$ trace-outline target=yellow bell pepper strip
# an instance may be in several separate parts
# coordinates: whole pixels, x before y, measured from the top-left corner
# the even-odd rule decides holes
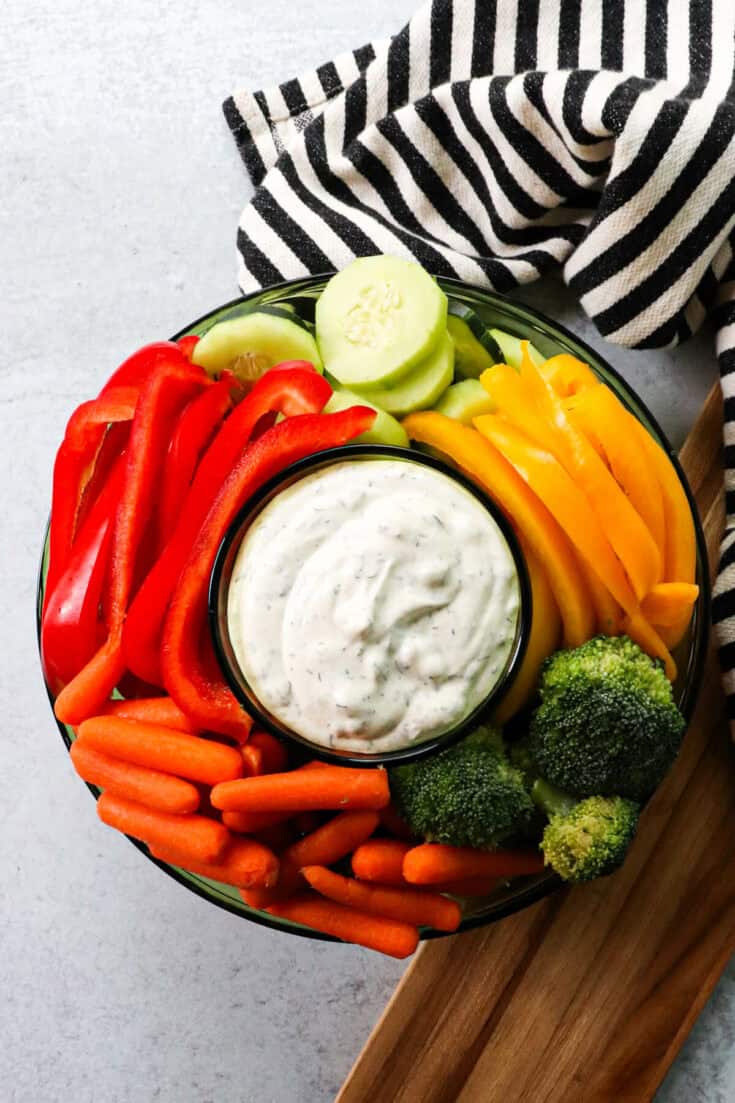
[[[645,652],[653,658],[657,658],[662,660],[667,678],[672,682],[676,681],[677,673],[676,664],[669,650],[659,634],[649,623],[640,611],[638,611],[625,617],[623,623],[623,632]]]
[[[562,617],[564,646],[577,647],[592,636],[595,630],[594,613],[588,591],[569,541],[546,507],[496,448],[475,430],[436,412],[426,411],[409,415],[402,424],[410,438],[434,448],[445,454],[481,486],[499,505],[534,554],[544,565]]]
[[[651,626],[656,632],[662,642],[672,654],[676,646],[679,641],[675,638],[675,634],[672,629],[664,626],[659,626],[651,624]]]
[[[544,365],[544,375],[536,370],[534,362],[530,354],[529,342],[522,340],[521,345],[522,352],[519,370],[519,375],[523,380],[524,386],[528,388],[540,413],[548,413],[548,404],[546,398],[546,388],[551,385],[551,378],[555,376],[554,364],[547,360]]]
[[[498,411],[513,425],[536,443],[550,451],[561,462],[567,466],[571,461],[568,455],[564,440],[541,410],[535,396],[535,389],[513,369],[506,364],[498,364],[483,372],[479,380],[492,399]],[[524,355],[528,354],[524,348]]]
[[[654,627],[676,627],[684,616],[691,617],[692,608],[699,595],[699,587],[695,584],[680,582],[657,583],[641,602],[641,612]]]
[[[601,407],[609,422],[599,427],[615,463],[613,473],[622,486],[618,468],[626,475],[624,489],[627,493],[629,485],[640,492],[635,499],[629,494],[637,509],[640,501],[646,506],[649,498],[653,507],[650,513],[658,528],[660,554],[663,554],[663,508],[660,491],[654,475],[645,464],[635,438],[630,449],[630,433],[619,435],[620,427],[618,413],[631,418],[607,387],[597,382],[590,372],[592,383],[571,400],[588,412],[578,422],[570,411],[571,421],[587,438],[604,460],[607,454],[598,436],[592,434],[598,427],[597,409]],[[483,386],[507,420],[536,443],[548,449],[569,472],[574,466],[572,457],[563,437],[541,414],[535,396],[543,403],[545,396],[541,388],[541,380],[533,374],[528,381],[507,365],[499,364],[485,371],[480,378]],[[609,635],[619,634],[621,609],[593,572],[588,572],[587,579],[596,611],[599,631]],[[594,400],[598,394],[610,397],[595,405]],[[589,372],[585,365],[567,356],[582,368]]]
[[[636,434],[629,424],[636,420],[606,385],[600,384],[577,395],[568,411],[571,422],[595,447],[598,442],[614,477],[644,522],[657,545],[663,562],[665,551],[665,524],[662,492],[654,471],[646,459]]]
[[[589,589],[595,613],[598,633],[609,636],[621,635],[622,627],[623,611],[612,595],[596,574],[579,556],[581,568]]]
[[[649,464],[658,479],[662,491],[665,525],[665,542],[663,576],[663,582],[683,582],[693,584],[696,576],[696,541],[693,517],[688,499],[670,459],[641,423],[634,421],[634,429]],[[668,647],[675,647],[684,635],[691,618],[691,610],[684,609],[675,624],[660,627],[660,635]]]
[[[569,354],[560,354],[546,360],[540,367],[540,371],[543,376],[551,385],[560,397],[568,397],[582,392],[588,388],[600,385],[597,377],[588,365]]]
[[[546,572],[539,561],[522,540],[522,545],[531,584],[533,613],[528,643],[520,668],[509,689],[500,702],[493,716],[494,724],[503,725],[526,705],[535,692],[542,662],[560,646],[562,625],[559,609],[555,600]]]
[[[658,480],[662,492],[666,534],[662,581],[694,583],[696,572],[696,542],[694,524],[688,499],[670,459],[641,423],[633,419],[633,428],[646,457]]]
[[[587,497],[602,526],[609,541],[626,570],[636,596],[639,601],[662,576],[662,556],[650,532],[640,516],[588,441],[570,422],[562,400],[540,374],[528,356],[524,356],[521,363],[521,377],[527,381],[542,411],[564,440],[565,449],[557,455],[579,488]]]
[[[483,415],[473,420],[475,425],[482,435],[492,442],[500,452],[514,467],[548,509],[572,542],[578,553],[624,609],[631,612],[637,608],[638,603],[622,568],[589,501],[564,468],[552,454],[532,441],[516,428],[497,415]]]

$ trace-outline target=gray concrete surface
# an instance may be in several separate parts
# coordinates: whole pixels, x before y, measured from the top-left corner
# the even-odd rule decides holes
[[[89,794],[73,774],[47,708],[36,658],[33,606],[36,564],[48,505],[52,457],[68,414],[133,347],[169,332],[235,293],[234,233],[249,186],[220,113],[220,100],[237,85],[270,83],[399,26],[414,0],[315,2],[232,0],[125,0],[6,0],[0,10],[3,61],[0,67],[0,238],[4,355],[0,361],[3,481],[0,610],[3,644],[0,708],[4,735],[1,779],[0,1098],[15,1103],[236,1103],[329,1103],[402,972],[402,966],[354,948],[320,945],[267,932],[212,908],[160,874],[125,841],[98,825]],[[714,1103],[735,1098],[735,970],[727,972],[660,1093],[660,1103]],[[608,349],[611,360],[637,384],[677,443],[682,439],[715,373],[709,340],[705,337],[672,354],[632,354]],[[522,295],[601,345],[562,287],[552,282]]]

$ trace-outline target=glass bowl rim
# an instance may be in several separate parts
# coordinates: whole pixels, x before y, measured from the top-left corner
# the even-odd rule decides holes
[[[333,764],[361,768],[396,765],[418,760],[455,743],[481,722],[489,708],[500,701],[512,675],[518,670],[527,648],[533,611],[530,578],[520,541],[495,501],[461,472],[455,470],[443,460],[410,448],[372,443],[352,443],[312,454],[291,464],[270,479],[245,502],[231,523],[219,546],[210,575],[208,598],[209,626],[218,660],[231,690],[254,721],[275,736],[308,751],[313,757]],[[228,633],[225,603],[230,580],[225,574],[235,545],[235,556],[248,526],[282,490],[312,473],[343,462],[371,457],[393,459],[416,464],[437,471],[470,493],[484,508],[496,524],[509,549],[517,572],[520,595],[519,611],[513,644],[499,679],[478,705],[460,721],[444,732],[419,744],[390,752],[378,752],[369,755],[356,752],[336,752],[312,742],[278,721],[264,707],[238,666]]]
[[[697,632],[692,644],[693,659],[679,706],[688,726],[698,697],[708,646],[711,603],[711,586],[707,548],[703,529],[692,491],[677,454],[648,406],[619,372],[598,352],[564,325],[540,311],[487,288],[451,277],[437,276],[445,290],[463,295],[469,292],[480,296],[484,304],[512,317],[524,328],[534,323],[553,340],[558,336],[566,343],[582,351],[592,365],[600,364],[616,384],[619,396],[628,401],[633,398],[644,415],[673,466],[686,496],[695,531],[697,565],[702,577],[697,605],[703,628]],[[253,907],[246,912],[226,899],[212,898],[205,885],[184,876],[177,868],[153,857],[142,841],[127,835],[128,840],[151,862],[171,878],[207,902],[238,917],[276,931],[318,941],[337,943],[341,941],[333,936],[301,926],[284,926],[274,917]],[[518,889],[508,898],[494,903],[492,915],[478,913],[464,917],[455,934],[488,926],[545,899],[563,887],[564,882],[550,871],[533,882]],[[308,289],[328,279],[334,271],[325,272],[281,281],[238,296],[209,310],[177,331],[170,340],[175,341],[189,334],[215,315],[262,296]],[[45,580],[43,567],[49,526],[47,522],[40,558],[36,590],[36,612],[37,644],[43,681],[57,728],[68,752],[72,743],[64,724],[56,719],[53,709],[55,699],[44,674],[41,653],[41,611]],[[421,941],[449,937],[449,933],[423,927],[420,932]],[[95,801],[100,794],[95,787],[85,782]]]

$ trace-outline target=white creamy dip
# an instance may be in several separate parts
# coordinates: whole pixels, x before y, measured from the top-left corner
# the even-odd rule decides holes
[[[407,460],[346,460],[302,478],[276,496],[253,521],[237,553],[228,594],[227,617],[231,642],[240,667],[257,698],[279,721],[317,745],[361,752],[388,752],[431,738],[460,722],[486,697],[503,672],[516,635],[521,595],[513,556],[498,525],[483,505],[457,482],[437,470]]]

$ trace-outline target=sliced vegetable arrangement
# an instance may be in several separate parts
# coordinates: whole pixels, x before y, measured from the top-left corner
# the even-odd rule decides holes
[[[469,307],[449,301],[435,280],[416,264],[382,255],[358,260],[332,278],[317,301],[313,323],[286,306],[236,307],[201,336],[146,346],[123,363],[97,395],[74,411],[56,457],[40,648],[57,718],[74,730],[71,758],[78,775],[99,790],[99,819],[145,843],[155,859],[236,888],[249,907],[400,958],[414,952],[423,926],[453,932],[467,911],[509,879],[538,875],[548,865],[565,881],[582,882],[610,873],[624,860],[643,804],[672,766],[685,726],[672,694],[678,648],[697,602],[695,529],[687,496],[667,455],[642,424],[586,365],[566,353],[546,358],[525,339],[486,326]],[[447,459],[493,498],[517,534],[529,570],[534,612],[523,663],[490,717],[463,741],[406,765],[357,769],[319,761],[257,727],[230,690],[216,658],[207,620],[209,579],[220,543],[243,506],[259,488],[294,462],[350,441],[427,448]],[[340,579],[329,599],[367,657],[374,694],[384,680],[375,627],[339,601]],[[436,534],[410,558],[428,565],[421,583],[425,608],[439,608],[447,578],[432,549],[448,538],[438,515]],[[392,669],[425,670],[428,683],[442,673],[438,646],[420,655],[409,632],[414,614],[404,607],[406,645]],[[385,584],[381,539],[371,537],[366,554],[377,565],[364,584]]]

